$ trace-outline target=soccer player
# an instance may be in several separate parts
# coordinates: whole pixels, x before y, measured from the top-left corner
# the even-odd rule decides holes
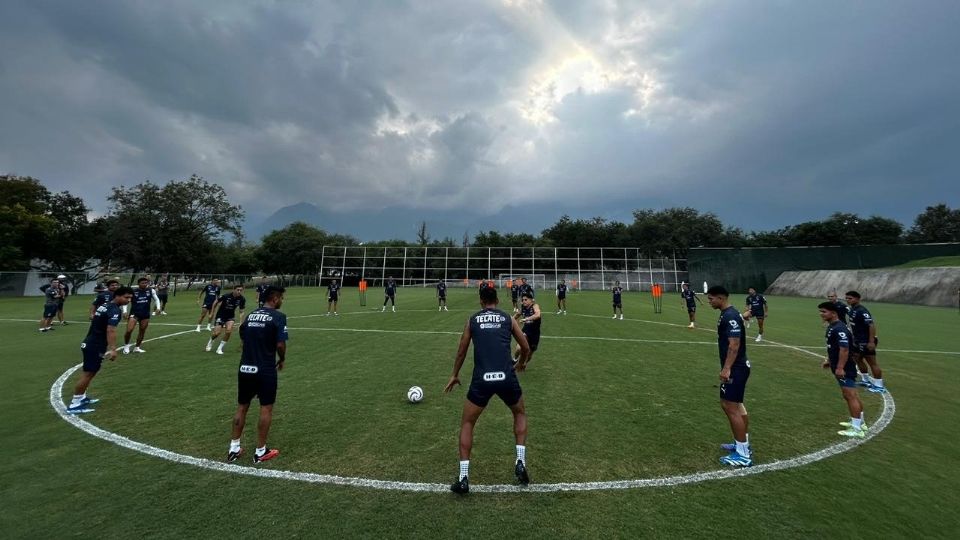
[[[282,306],[285,289],[281,287],[271,286],[264,292],[265,300],[264,306],[251,312],[240,326],[240,337],[243,343],[241,361],[238,372],[238,406],[233,419],[227,462],[234,462],[242,456],[241,437],[244,428],[246,416],[253,398],[257,397],[260,403],[257,446],[253,459],[255,464],[270,460],[279,455],[279,450],[267,448],[267,438],[272,421],[272,411],[276,397],[278,373],[284,367],[286,352],[286,342],[288,338],[286,316],[278,310]]]
[[[106,282],[106,290],[101,290],[93,300],[89,313],[89,319],[93,320],[97,309],[101,306],[112,301],[115,292],[120,286],[119,280],[111,279]]]
[[[540,307],[536,302],[534,298],[527,293],[521,294],[521,312],[514,316],[522,326],[521,330],[526,338],[530,351],[527,360],[528,364],[532,359],[533,354],[538,348],[542,320]],[[513,356],[515,364],[518,360],[521,353],[520,347],[518,346]]]
[[[57,315],[59,305],[59,301],[62,296],[62,291],[60,287],[59,280],[53,279],[45,289],[41,288],[44,292],[44,307],[42,316],[39,323],[39,332],[46,332],[53,330],[52,323],[53,318]]]
[[[728,290],[721,286],[711,286],[707,293],[708,302],[712,308],[719,310],[721,314],[718,323],[718,341],[721,369],[719,374],[721,406],[728,419],[734,438],[734,443],[721,445],[721,448],[732,453],[720,459],[721,463],[736,467],[752,467],[752,453],[749,440],[749,418],[744,403],[745,387],[750,374],[751,366],[746,354],[746,339],[742,316],[730,303]]]
[[[214,317],[213,306],[220,294],[221,288],[219,279],[213,279],[210,284],[206,285],[203,289],[199,291],[197,302],[201,307],[201,313],[197,323],[196,332],[200,332],[203,320],[207,317],[207,326],[206,330],[212,330],[212,322]]]
[[[83,372],[74,390],[73,398],[67,408],[67,412],[71,414],[80,414],[93,412],[89,405],[97,403],[98,399],[85,395],[89,385],[100,369],[104,359],[113,361],[116,357],[116,328],[120,321],[122,316],[121,308],[130,302],[133,292],[131,288],[117,286],[114,290],[110,301],[103,304],[96,308],[89,330],[81,346],[83,361]]]
[[[682,283],[682,290],[680,294],[685,304],[689,319],[689,323],[688,328],[695,328],[696,316],[696,302],[699,302],[702,306],[702,301],[696,293],[696,292],[691,289],[687,283]]]
[[[67,283],[67,276],[62,274],[57,276],[61,293],[60,297],[58,300],[57,319],[61,326],[67,325],[68,323],[64,317],[64,306],[66,297],[70,294],[70,289]]]
[[[270,285],[268,281],[267,276],[262,276],[260,282],[256,288],[256,292],[258,296],[258,307],[263,307],[265,300],[265,293]]]
[[[620,281],[616,281],[611,290],[612,294],[613,312],[613,319],[617,319],[618,315],[617,314],[619,309],[619,319],[623,321],[622,294],[623,289],[620,285]]]
[[[150,282],[147,277],[142,277],[138,279],[138,288],[133,290],[131,304],[130,314],[128,318],[127,327],[124,337],[123,355],[131,353],[130,344],[131,337],[134,328],[139,326],[136,344],[132,352],[139,353],[143,353],[147,352],[141,346],[147,329],[149,325],[151,314],[151,302],[154,298],[155,294],[153,290],[149,286]]]
[[[557,314],[566,314],[566,302],[567,286],[565,280],[561,280],[560,284],[557,285],[557,289],[556,293],[557,299],[557,305],[558,309]]]
[[[847,317],[849,309],[847,305],[840,301],[838,299],[836,291],[831,291],[827,296],[828,301],[832,302],[837,308],[836,310],[839,320],[845,324],[847,323]]]
[[[328,304],[328,309],[326,315],[328,317],[331,313],[331,306],[333,311],[333,315],[338,316],[338,298],[340,287],[338,280],[334,279],[328,286],[328,292],[327,296]]]
[[[749,286],[748,291],[748,295],[746,299],[746,306],[747,310],[742,314],[744,320],[748,321],[751,317],[757,319],[758,323],[758,335],[754,341],[761,342],[764,330],[764,321],[768,314],[768,305],[762,294],[757,293],[755,288]]]
[[[886,392],[881,369],[876,359],[876,346],[878,342],[875,323],[869,311],[861,302],[861,295],[856,291],[849,291],[844,295],[849,308],[849,320],[854,339],[853,356],[858,365],[861,378],[860,385],[866,386],[869,391],[876,393]],[[868,365],[871,376],[868,372]]]
[[[849,437],[864,438],[867,427],[864,423],[863,414],[863,407],[856,389],[856,381],[857,369],[856,363],[850,355],[851,335],[849,329],[839,318],[839,312],[836,302],[827,301],[818,305],[820,317],[828,326],[826,330],[826,337],[827,357],[822,364],[823,369],[831,369],[841,389],[842,394],[848,406],[851,421],[840,423],[848,429],[838,432],[838,434]]]
[[[168,315],[165,310],[169,297],[169,273],[159,279],[156,285],[156,291],[159,304],[155,313],[158,315]]]
[[[439,279],[436,286],[438,303],[438,311],[448,311],[447,304],[446,290],[447,288],[445,283],[443,279]]]
[[[459,374],[471,342],[474,346],[474,368],[471,382],[463,407],[459,440],[459,479],[450,487],[454,493],[465,494],[469,492],[469,464],[475,424],[492,397],[496,394],[512,411],[516,448],[515,477],[519,483],[525,485],[529,483],[529,476],[526,468],[525,447],[527,424],[524,402],[516,371],[523,371],[529,356],[529,346],[517,322],[504,312],[497,309],[498,301],[496,289],[487,287],[480,294],[481,310],[468,319],[460,339],[452,374],[443,392],[448,393],[460,383]],[[514,367],[510,349],[511,335],[518,343],[521,350],[520,357]]]
[[[520,281],[519,279],[514,279],[510,288],[511,292],[511,297],[513,309],[514,313],[519,313]]]
[[[391,303],[392,311],[396,313],[395,301],[396,287],[396,283],[392,276],[388,276],[388,278],[385,284],[385,297],[382,309],[381,311],[384,312],[388,301]]]
[[[519,293],[521,297],[525,293],[529,293],[531,297],[535,297],[535,292],[533,287],[529,284],[527,282],[526,278],[521,278],[521,284],[520,282]]]
[[[208,343],[205,348],[205,352],[210,352],[214,341],[220,336],[221,331],[225,330],[225,334],[217,348],[216,353],[222,356],[224,347],[231,337],[238,309],[239,311],[239,317],[242,318],[245,307],[246,300],[242,293],[244,289],[242,285],[236,285],[231,293],[222,295],[213,307],[216,314],[215,321],[215,325]]]

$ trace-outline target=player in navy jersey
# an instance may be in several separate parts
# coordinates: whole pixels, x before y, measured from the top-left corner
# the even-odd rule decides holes
[[[696,324],[696,303],[699,302],[702,306],[702,301],[696,293],[696,292],[691,289],[687,283],[682,283],[682,290],[680,294],[686,308],[688,314],[689,322],[688,328],[695,328]]]
[[[272,412],[276,397],[278,374],[284,367],[288,338],[286,316],[278,310],[282,306],[285,289],[281,287],[271,286],[265,292],[265,305],[251,312],[240,326],[240,335],[243,345],[240,365],[238,371],[238,406],[233,419],[227,462],[234,462],[242,456],[241,438],[248,410],[254,397],[260,401],[260,410],[258,424],[257,446],[253,459],[255,464],[275,458],[280,450],[267,448],[267,439],[272,421]]]
[[[756,292],[755,288],[751,287],[748,290],[748,295],[746,299],[746,309],[742,315],[743,319],[748,322],[750,318],[755,318],[758,322],[758,334],[755,341],[761,343],[764,330],[764,321],[768,314],[768,305],[763,295]]]
[[[856,291],[848,291],[845,296],[846,301],[849,307],[848,315],[854,341],[852,352],[858,365],[861,378],[860,384],[875,393],[882,393],[886,391],[883,379],[882,371],[876,359],[876,347],[878,343],[876,324],[870,312],[861,302],[861,295]]]
[[[213,279],[209,284],[199,291],[197,302],[201,307],[201,313],[197,323],[196,332],[200,332],[202,323],[205,318],[207,319],[207,326],[206,330],[212,330],[212,323],[214,316],[213,305],[220,296],[221,288],[219,279]]]
[[[331,307],[332,309],[333,315],[338,316],[338,302],[340,285],[337,279],[333,279],[328,286],[327,296],[328,304],[328,309],[326,315],[328,317],[331,313]]]
[[[557,300],[557,305],[558,309],[557,314],[566,314],[567,308],[566,304],[567,286],[565,280],[561,280],[561,281],[557,286],[556,294]]]
[[[100,400],[86,395],[86,391],[102,365],[103,359],[112,360],[116,359],[116,328],[122,317],[122,307],[129,303],[133,292],[129,287],[116,287],[110,301],[103,304],[96,308],[87,334],[81,345],[83,372],[74,390],[73,397],[66,411],[71,414],[78,414],[94,412],[89,406]]]
[[[839,312],[836,302],[827,301],[818,305],[820,318],[828,325],[825,336],[827,352],[827,356],[822,364],[823,369],[831,369],[841,389],[842,395],[848,406],[850,421],[841,423],[846,429],[837,433],[849,437],[864,438],[867,427],[864,421],[862,404],[857,391],[856,379],[857,371],[856,362],[850,355],[852,337],[848,328],[839,318]]]
[[[67,276],[60,273],[57,277],[60,290],[60,297],[58,300],[58,307],[56,315],[61,326],[67,325],[68,323],[65,318],[64,313],[64,309],[65,301],[70,292],[69,286],[67,283]]]
[[[616,281],[614,285],[611,289],[612,295],[613,313],[613,319],[617,319],[619,310],[619,319],[623,321],[622,295],[623,289],[620,285],[620,281]]]
[[[471,343],[474,347],[474,368],[471,382],[463,407],[459,440],[459,452],[460,458],[458,480],[450,487],[454,493],[465,494],[469,492],[469,460],[472,448],[474,427],[479,417],[494,395],[498,396],[510,409],[513,414],[516,447],[515,476],[519,483],[525,485],[529,483],[529,476],[526,468],[525,445],[527,422],[523,397],[516,372],[524,370],[530,354],[529,345],[517,322],[497,307],[498,301],[496,289],[491,287],[483,290],[480,294],[481,310],[468,319],[460,339],[452,374],[443,392],[448,393],[460,384],[459,373]],[[517,341],[522,351],[515,366],[511,354],[511,337]]]
[[[262,276],[256,290],[258,301],[258,307],[263,307],[265,300],[265,293],[270,285],[267,276]]]
[[[47,332],[53,329],[52,324],[52,320],[57,314],[60,300],[62,296],[62,291],[60,287],[59,280],[53,278],[47,286],[41,288],[44,293],[44,304],[43,313],[39,323],[39,332]]]
[[[169,273],[160,278],[157,282],[155,288],[159,304],[155,312],[156,315],[167,315],[165,309],[169,299]]]
[[[149,279],[145,277],[138,278],[138,287],[133,290],[130,313],[124,338],[123,354],[128,354],[131,352],[130,345],[133,329],[138,326],[138,333],[135,347],[132,352],[139,353],[143,353],[147,352],[141,346],[150,321],[151,313],[151,303],[155,298],[155,293],[149,286]]]
[[[396,290],[397,288],[396,283],[392,276],[388,276],[388,278],[385,284],[385,298],[381,312],[385,311],[388,300],[391,303],[392,311],[396,312],[395,300]]]
[[[827,296],[827,300],[833,303],[837,309],[836,310],[839,320],[845,324],[847,323],[848,306],[839,300],[835,291],[831,291]]]
[[[522,298],[523,293],[527,293],[531,295],[531,297],[535,297],[535,291],[533,287],[527,282],[526,278],[521,278],[520,282],[521,281],[519,289],[519,293]]]
[[[91,304],[91,307],[89,311],[89,319],[93,320],[96,309],[112,300],[115,290],[120,287],[119,281],[115,279],[111,279],[105,282],[106,289],[99,292]]]
[[[448,311],[447,306],[447,287],[443,279],[439,279],[436,285],[436,293],[438,301],[438,311]]]
[[[237,317],[242,319],[246,301],[243,295],[244,287],[241,285],[236,285],[231,293],[225,294],[219,298],[214,306],[215,316],[215,325],[207,344],[205,348],[205,352],[210,352],[214,341],[224,332],[222,339],[215,352],[220,355],[224,354],[223,350],[226,344],[230,339]]]
[[[528,365],[532,359],[533,353],[537,351],[541,335],[541,328],[542,318],[540,308],[533,297],[526,293],[521,296],[521,311],[513,317],[522,325],[521,330],[526,338],[530,349],[527,361]],[[514,359],[515,363],[519,359],[521,352],[519,345],[514,352]]]
[[[512,304],[514,313],[519,313],[520,283],[520,279],[514,279],[510,287]]]
[[[723,449],[732,452],[720,459],[721,463],[736,467],[752,466],[752,453],[749,440],[749,418],[744,403],[745,387],[750,374],[750,364],[746,352],[746,336],[742,316],[730,303],[728,290],[721,286],[712,286],[707,291],[708,302],[713,309],[721,310],[717,328],[720,365],[720,396],[721,406],[728,419],[734,438],[734,443],[721,445]]]

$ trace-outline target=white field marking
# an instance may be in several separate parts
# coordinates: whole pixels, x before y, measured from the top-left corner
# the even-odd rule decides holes
[[[447,492],[449,488],[444,484],[408,482],[328,475],[313,473],[267,469],[230,464],[182,454],[144,444],[99,428],[77,416],[68,414],[61,398],[65,381],[83,365],[78,364],[64,372],[51,386],[49,397],[50,404],[60,417],[84,432],[120,446],[152,456],[174,462],[217,471],[269,478],[397,491],[428,492]],[[483,493],[498,493],[584,491],[664,487],[746,476],[804,466],[853,449],[875,437],[889,425],[895,414],[895,401],[889,393],[883,393],[884,411],[863,439],[849,439],[812,453],[747,468],[727,469],[666,477],[644,479],[544,484],[535,484],[525,487],[504,484],[472,486],[472,491]],[[171,337],[192,332],[185,331],[153,338],[149,341]],[[799,351],[820,358],[816,353],[794,348]]]

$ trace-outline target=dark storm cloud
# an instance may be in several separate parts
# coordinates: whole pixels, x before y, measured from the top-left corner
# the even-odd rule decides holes
[[[36,176],[55,189],[71,189],[101,212],[110,186],[201,175],[222,185],[256,217],[301,200],[341,212],[393,207],[461,209],[467,213],[496,212],[508,204],[555,204],[559,213],[625,215],[632,206],[689,205],[716,212],[728,222],[750,228],[772,228],[824,216],[835,210],[882,214],[908,222],[929,203],[960,204],[956,188],[960,75],[955,59],[960,5],[948,2],[794,3],[772,2],[604,2],[507,0],[483,2],[3,2],[0,12],[0,171]]]

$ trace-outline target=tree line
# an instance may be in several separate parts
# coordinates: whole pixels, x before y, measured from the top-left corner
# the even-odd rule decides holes
[[[78,270],[95,260],[104,268],[176,273],[206,271],[243,274],[264,273],[314,274],[320,266],[322,245],[357,245],[359,240],[348,235],[332,234],[301,221],[266,234],[257,244],[243,238],[243,207],[230,203],[225,189],[196,175],[184,180],[174,180],[162,186],[150,182],[112,188],[107,215],[92,218],[84,200],[65,191],[53,193],[38,180],[27,176],[5,175],[0,176],[0,270],[27,270],[37,260],[43,270]],[[960,242],[960,211],[941,203],[924,209],[908,230],[900,222],[879,216],[862,217],[852,213],[837,212],[823,220],[805,222],[771,231],[750,231],[724,225],[715,214],[690,208],[640,209],[633,212],[631,224],[601,218],[573,219],[565,215],[538,234],[481,231],[472,237],[465,233],[461,242],[450,238],[430,240],[426,222],[419,223],[416,243],[394,238],[363,244],[367,246],[492,247],[639,247],[653,254],[685,256],[686,250],[695,247],[772,247],[830,245],[881,245],[907,243]]]

